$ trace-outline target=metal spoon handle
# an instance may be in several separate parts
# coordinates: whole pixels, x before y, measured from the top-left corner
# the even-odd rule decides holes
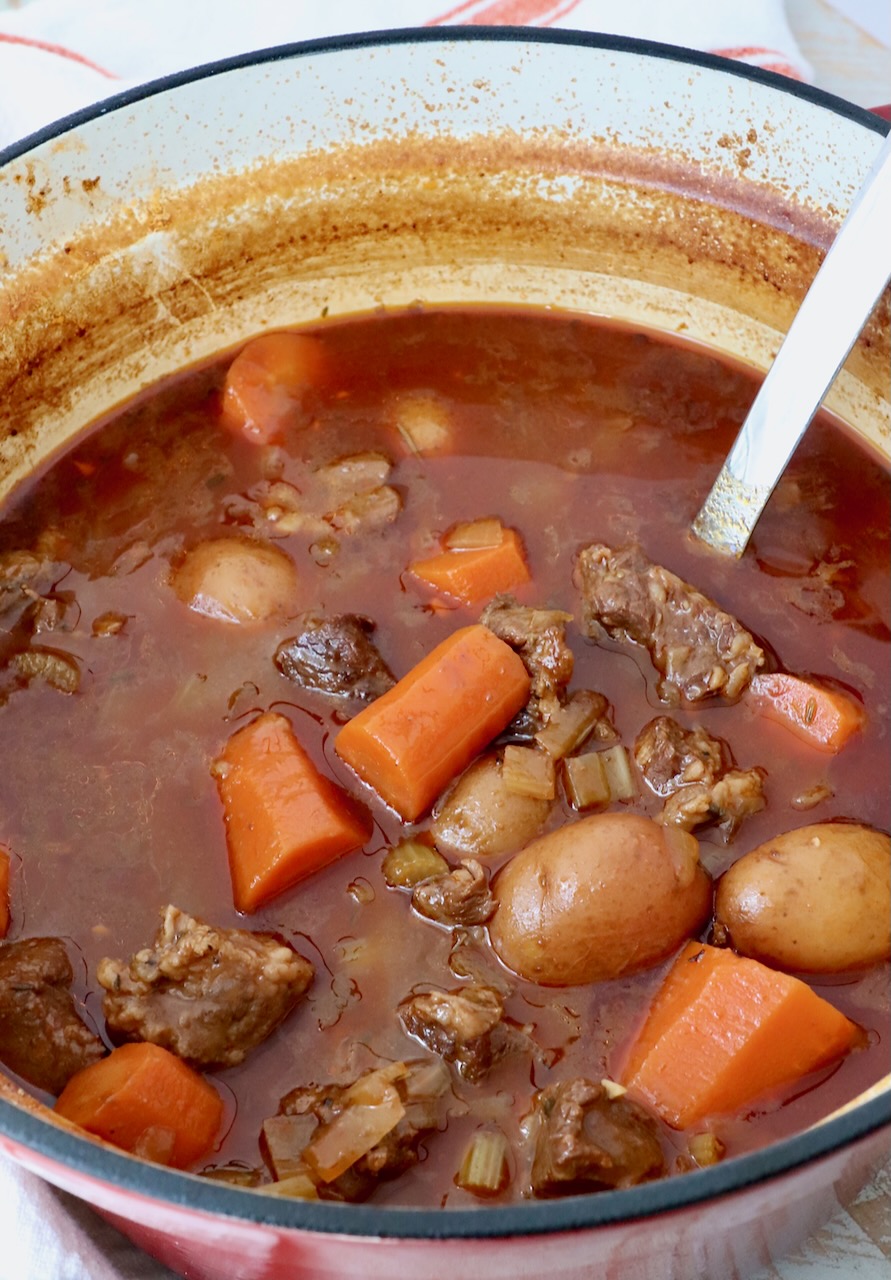
[[[891,138],[889,134],[790,326],[777,356],[754,401],[732,449],[693,525],[693,532],[717,550],[740,557],[760,515],[791,456],[853,346],[891,275]]]

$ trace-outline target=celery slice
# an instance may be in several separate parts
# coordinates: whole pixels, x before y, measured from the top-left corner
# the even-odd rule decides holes
[[[631,768],[630,759],[626,749],[621,743],[600,752],[604,770],[613,800],[628,800],[637,796],[637,788]]]
[[[553,758],[546,752],[534,747],[527,747],[511,745],[505,748],[502,764],[502,777],[506,790],[514,794],[545,800],[553,799],[555,795],[555,771]]]
[[[603,765],[602,757],[604,753],[593,752],[578,756],[562,760],[565,791],[570,802],[577,811],[605,805],[609,803],[611,796],[609,784]]]
[[[424,880],[432,877],[446,874],[449,870],[449,864],[431,845],[419,839],[409,837],[388,850],[382,861],[382,870],[386,883],[391,887],[412,887]]]
[[[498,1195],[507,1185],[510,1179],[508,1158],[509,1146],[504,1134],[498,1129],[481,1129],[474,1134],[466,1150],[459,1170],[455,1179],[457,1185],[463,1189],[481,1197]]]
[[[545,726],[535,734],[535,741],[555,759],[562,759],[583,743],[606,712],[608,704],[604,696],[592,690],[584,689],[575,692],[566,704],[553,713]]]

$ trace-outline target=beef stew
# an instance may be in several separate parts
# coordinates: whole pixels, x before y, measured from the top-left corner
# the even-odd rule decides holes
[[[85,1040],[160,1044],[203,1072],[226,1103],[221,1137],[189,1167],[278,1194],[447,1206],[619,1186],[738,1154],[808,1125],[881,1076],[888,1046],[887,952],[873,947],[823,971],[793,974],[840,1016],[838,1051],[687,1127],[670,1123],[652,1099],[622,1083],[629,1052],[687,940],[733,953],[745,945],[738,908],[712,913],[712,886],[760,847],[806,825],[835,839],[866,826],[879,846],[856,894],[873,927],[888,916],[888,472],[826,418],[813,426],[741,563],[726,561],[694,543],[686,529],[755,392],[752,377],[692,347],[587,319],[553,314],[417,308],[254,341],[233,359],[186,373],[88,431],[9,502],[0,534],[3,752],[0,840],[10,853],[9,928],[0,959],[36,936],[65,941]],[[520,908],[513,884],[525,864],[540,885],[542,844],[558,854],[543,879],[577,886],[569,909]],[[602,936],[596,965],[580,970],[526,966],[519,952],[574,956]],[[140,1154],[174,1163],[163,1115],[148,1121]],[[193,975],[197,968],[245,1006],[228,1012]],[[206,1054],[183,1049],[182,1025],[213,1030]],[[249,979],[257,954],[287,976],[285,994],[265,971]],[[492,1173],[466,1173],[481,1133]],[[253,983],[275,987],[269,1015],[254,1008]],[[405,683],[444,710],[426,723]],[[168,1010],[132,1018],[123,994]],[[454,653],[477,674],[458,688]],[[253,764],[273,759],[276,785]],[[3,1028],[14,1021],[0,987]]]

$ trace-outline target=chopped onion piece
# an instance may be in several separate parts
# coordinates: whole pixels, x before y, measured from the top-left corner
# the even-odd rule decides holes
[[[386,455],[378,451],[365,451],[342,457],[320,467],[315,474],[335,499],[347,501],[358,495],[367,494],[376,490],[386,482],[393,465]]]
[[[600,1082],[603,1089],[609,1099],[614,1100],[625,1095],[627,1091],[626,1087],[615,1081],[608,1078],[603,1078]]]
[[[637,794],[637,787],[632,772],[628,753],[624,745],[618,744],[600,752],[601,760],[613,800],[626,800],[634,798]]]
[[[701,1167],[705,1167],[720,1163],[725,1153],[725,1146],[713,1133],[706,1132],[691,1135],[688,1144],[689,1153],[694,1162]]]
[[[404,1079],[409,1073],[409,1069],[403,1061],[396,1061],[378,1069],[366,1072],[351,1085],[344,1095],[344,1101],[348,1104],[376,1105],[389,1096],[389,1092],[394,1081]]]
[[[398,491],[391,485],[383,485],[371,491],[358,493],[335,510],[325,515],[325,519],[336,531],[351,535],[380,528],[395,521],[402,509],[402,498]]]
[[[307,1115],[276,1115],[264,1120],[261,1132],[261,1145],[265,1160],[276,1180],[282,1180],[305,1169],[304,1151],[319,1126],[314,1115]]]
[[[510,1179],[508,1156],[509,1149],[507,1139],[499,1129],[484,1129],[476,1132],[466,1150],[455,1181],[459,1187],[478,1196],[496,1196],[507,1186]]]
[[[414,392],[399,398],[393,406],[394,422],[397,430],[411,452],[421,455],[448,451],[451,443],[451,418],[448,409],[432,395]]]
[[[305,1151],[305,1158],[312,1171],[325,1182],[333,1181],[371,1150],[393,1129],[405,1115],[405,1108],[394,1084],[387,1084],[382,1087],[379,1101],[372,1103],[351,1102],[332,1122],[321,1129]]]
[[[555,770],[553,758],[549,754],[534,747],[511,746],[505,748],[502,765],[502,777],[506,790],[511,793],[543,800],[553,799],[555,795]]]
[[[602,757],[605,753],[592,752],[563,760],[563,776],[566,793],[571,804],[577,811],[607,805],[611,798],[609,783],[604,770]]]
[[[391,887],[412,887],[426,879],[446,874],[449,870],[449,864],[433,847],[422,840],[409,837],[388,850],[382,861],[382,870],[386,883]]]
[[[500,519],[493,517],[488,517],[469,522],[461,522],[454,525],[442,538],[442,544],[445,548],[453,550],[469,550],[500,546],[504,537],[504,527]]]
[[[584,689],[575,692],[565,705],[551,715],[547,724],[535,734],[535,741],[555,759],[561,759],[568,755],[585,740],[605,714],[608,704],[604,696],[592,690]]]
[[[428,1061],[417,1063],[405,1078],[404,1091],[406,1102],[411,1103],[419,1100],[426,1101],[443,1096],[451,1086],[451,1074],[442,1059],[435,1058]]]
[[[292,1198],[304,1200],[318,1200],[318,1192],[316,1184],[308,1172],[303,1171],[253,1189],[259,1192],[284,1198]]]
[[[799,810],[807,810],[815,807],[833,797],[833,790],[825,781],[814,785],[795,795],[791,801],[792,806]]]

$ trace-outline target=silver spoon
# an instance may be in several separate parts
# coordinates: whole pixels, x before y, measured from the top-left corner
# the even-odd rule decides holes
[[[719,552],[741,557],[756,523],[796,447],[843,364],[891,276],[891,138],[889,134],[812,283],[713,486],[692,526],[694,534]]]

